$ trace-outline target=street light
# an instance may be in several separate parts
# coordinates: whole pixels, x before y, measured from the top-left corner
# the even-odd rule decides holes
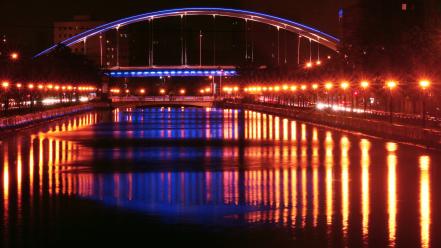
[[[10,59],[13,61],[15,61],[19,59],[19,54],[16,52],[12,52],[10,55]]]
[[[317,104],[318,96],[318,95],[317,91],[319,87],[318,84],[312,84],[312,89],[314,92],[314,103]]]
[[[397,86],[397,82],[391,80],[387,82],[386,85],[389,90],[389,110],[390,114],[389,118],[391,123],[392,123],[393,117],[393,105],[392,92]]]
[[[348,82],[344,81],[340,84],[340,86],[343,91],[343,110],[346,111],[346,91],[349,87],[350,86]]]
[[[368,89],[370,85],[368,81],[362,81],[360,84],[361,88],[363,89],[364,101],[364,112],[366,115],[367,103],[367,89]]]
[[[7,81],[3,81],[2,83],[2,87],[6,90],[9,86],[9,82]]]
[[[160,89],[159,93],[162,95],[166,94],[165,93],[165,89]]]
[[[327,93],[328,107],[330,107],[330,91],[331,91],[333,87],[333,83],[329,82],[328,82],[326,83],[325,84],[325,88]]]
[[[185,89],[180,89],[180,94],[183,95],[187,92],[186,91]]]
[[[424,128],[426,125],[426,97],[427,93],[426,93],[428,88],[430,87],[431,83],[430,81],[426,80],[421,80],[419,83],[419,85],[422,90],[422,124]]]
[[[145,95],[145,88],[144,90],[143,88],[139,90],[139,93],[143,95],[144,93]]]

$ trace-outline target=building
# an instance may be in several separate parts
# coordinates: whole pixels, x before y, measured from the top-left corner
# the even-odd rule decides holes
[[[73,53],[85,55],[101,67],[125,66],[128,65],[128,34],[122,30],[111,30],[107,32],[87,39],[70,47]],[[106,22],[93,20],[88,16],[75,16],[72,20],[55,22],[53,25],[53,38],[54,44],[58,44],[67,39],[95,27],[103,24]],[[117,37],[119,34],[119,39],[117,42]]]

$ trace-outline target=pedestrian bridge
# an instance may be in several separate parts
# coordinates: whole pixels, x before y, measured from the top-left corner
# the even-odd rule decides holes
[[[213,96],[121,96],[114,96],[110,97],[113,107],[129,107],[133,108],[137,107],[160,106],[182,106],[205,107],[212,107],[215,99]]]

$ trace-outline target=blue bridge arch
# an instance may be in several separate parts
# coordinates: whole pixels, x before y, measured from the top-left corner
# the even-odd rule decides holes
[[[303,37],[311,40],[336,51],[340,39],[316,29],[303,24],[299,23],[283,18],[263,13],[237,9],[225,8],[214,8],[202,7],[200,8],[187,8],[171,9],[146,13],[132,16],[107,23],[91,29],[69,38],[61,42],[60,45],[70,46],[83,41],[90,37],[94,36],[109,30],[122,27],[130,24],[148,20],[177,16],[204,16],[202,15],[222,16],[243,19],[262,23],[292,32],[297,33]],[[55,49],[58,44],[55,44],[34,56],[37,57],[49,53]]]

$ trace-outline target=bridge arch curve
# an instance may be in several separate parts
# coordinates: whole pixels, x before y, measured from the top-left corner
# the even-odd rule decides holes
[[[339,43],[339,39],[333,36],[303,24],[299,23],[283,18],[263,13],[237,9],[225,8],[187,8],[171,9],[146,13],[132,16],[124,18],[104,24],[71,37],[61,42],[60,45],[70,46],[83,41],[88,38],[99,34],[109,30],[125,26],[130,24],[148,20],[177,16],[204,16],[222,16],[249,20],[274,26],[292,32],[297,33],[303,37],[319,43],[335,51],[337,50],[337,44]],[[37,57],[48,53],[54,50],[58,44],[55,44],[34,56]]]

